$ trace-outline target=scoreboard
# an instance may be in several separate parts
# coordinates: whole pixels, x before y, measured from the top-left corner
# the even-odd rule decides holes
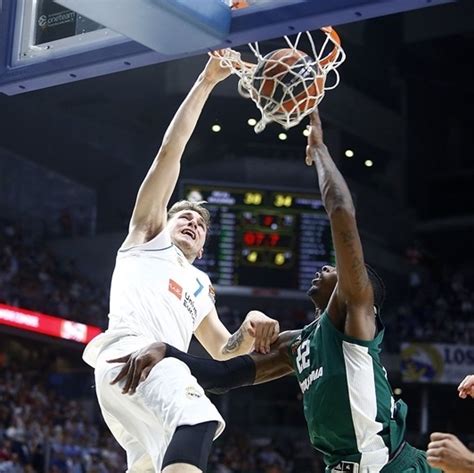
[[[258,288],[275,289],[303,296],[315,274],[323,264],[334,264],[334,256],[329,221],[323,207],[320,195],[311,193],[224,185],[220,184],[184,182],[181,187],[181,198],[193,201],[207,200],[206,208],[211,212],[211,226],[202,259],[194,261],[196,266],[208,274],[212,282],[218,286],[221,293],[230,292],[247,292]]]

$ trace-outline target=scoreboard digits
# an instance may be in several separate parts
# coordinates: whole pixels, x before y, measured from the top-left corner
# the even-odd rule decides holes
[[[249,205],[260,205],[262,202],[262,194],[258,192],[246,192],[244,198],[244,204]]]
[[[296,192],[234,187],[217,184],[185,182],[181,188],[181,198],[197,201],[202,200],[209,202],[206,206],[211,214],[211,227],[203,258],[194,263],[208,274],[213,282],[222,287],[228,286],[246,288],[269,288],[301,291],[308,288],[315,272],[324,264],[334,262],[334,255],[328,219],[324,211],[320,195]]]

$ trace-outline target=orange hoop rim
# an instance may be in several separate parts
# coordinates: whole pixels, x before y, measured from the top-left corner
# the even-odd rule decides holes
[[[341,41],[340,37],[336,31],[332,26],[328,26],[320,28],[320,31],[324,32],[333,44],[333,49],[324,57],[318,60],[318,64],[322,67],[332,64],[337,58],[342,48],[341,45]],[[237,71],[244,69],[252,70],[256,68],[257,64],[251,62],[240,60],[240,53],[239,53],[230,48],[228,49],[238,55],[239,55],[239,60],[232,60],[232,58],[225,58],[225,54],[220,52],[226,50],[218,50],[210,52],[209,55],[218,59],[227,59]],[[245,8],[245,6],[235,7],[238,8]]]
[[[334,45],[333,50],[326,56],[320,60],[319,59],[319,64],[323,67],[334,62],[338,55],[341,48],[341,40],[338,34],[331,26],[327,26],[320,29],[322,31],[330,38]]]

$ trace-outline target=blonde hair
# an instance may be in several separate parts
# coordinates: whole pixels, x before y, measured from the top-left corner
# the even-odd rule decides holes
[[[171,218],[179,212],[185,210],[189,210],[197,212],[203,219],[208,230],[209,229],[211,221],[210,215],[209,211],[201,204],[208,203],[205,201],[200,201],[194,202],[186,200],[181,200],[172,205],[172,207],[168,211],[168,218]]]

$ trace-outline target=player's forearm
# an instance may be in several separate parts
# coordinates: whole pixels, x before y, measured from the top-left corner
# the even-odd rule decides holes
[[[178,359],[187,365],[192,373],[196,378],[199,384],[205,389],[221,393],[231,389],[243,386],[251,385],[255,383],[256,370],[255,363],[249,355],[243,356],[235,357],[227,361],[220,361],[196,357],[187,353],[185,353],[169,345],[166,345],[165,357],[172,357]]]
[[[233,334],[229,338],[225,345],[221,348],[220,353],[218,359],[222,360],[226,360],[236,356],[244,355],[250,353],[253,349],[255,339],[250,336],[243,323],[242,326]]]
[[[173,157],[180,159],[185,147],[191,136],[207,100],[216,83],[201,74],[176,113],[165,134],[162,145],[158,154],[157,159],[168,157]]]
[[[268,382],[285,376],[293,372],[291,365],[287,360],[286,345],[276,344],[269,353],[264,355],[255,352],[249,355],[234,357],[228,360],[222,361],[200,358],[181,351],[171,346],[166,345],[165,357],[175,357],[187,365],[202,387],[217,393],[222,393],[235,388]]]
[[[334,210],[343,208],[349,211],[353,214],[355,213],[352,197],[346,182],[330,155],[326,145],[320,144],[311,146],[309,151],[315,163],[317,171],[320,190],[325,208],[330,216]]]

